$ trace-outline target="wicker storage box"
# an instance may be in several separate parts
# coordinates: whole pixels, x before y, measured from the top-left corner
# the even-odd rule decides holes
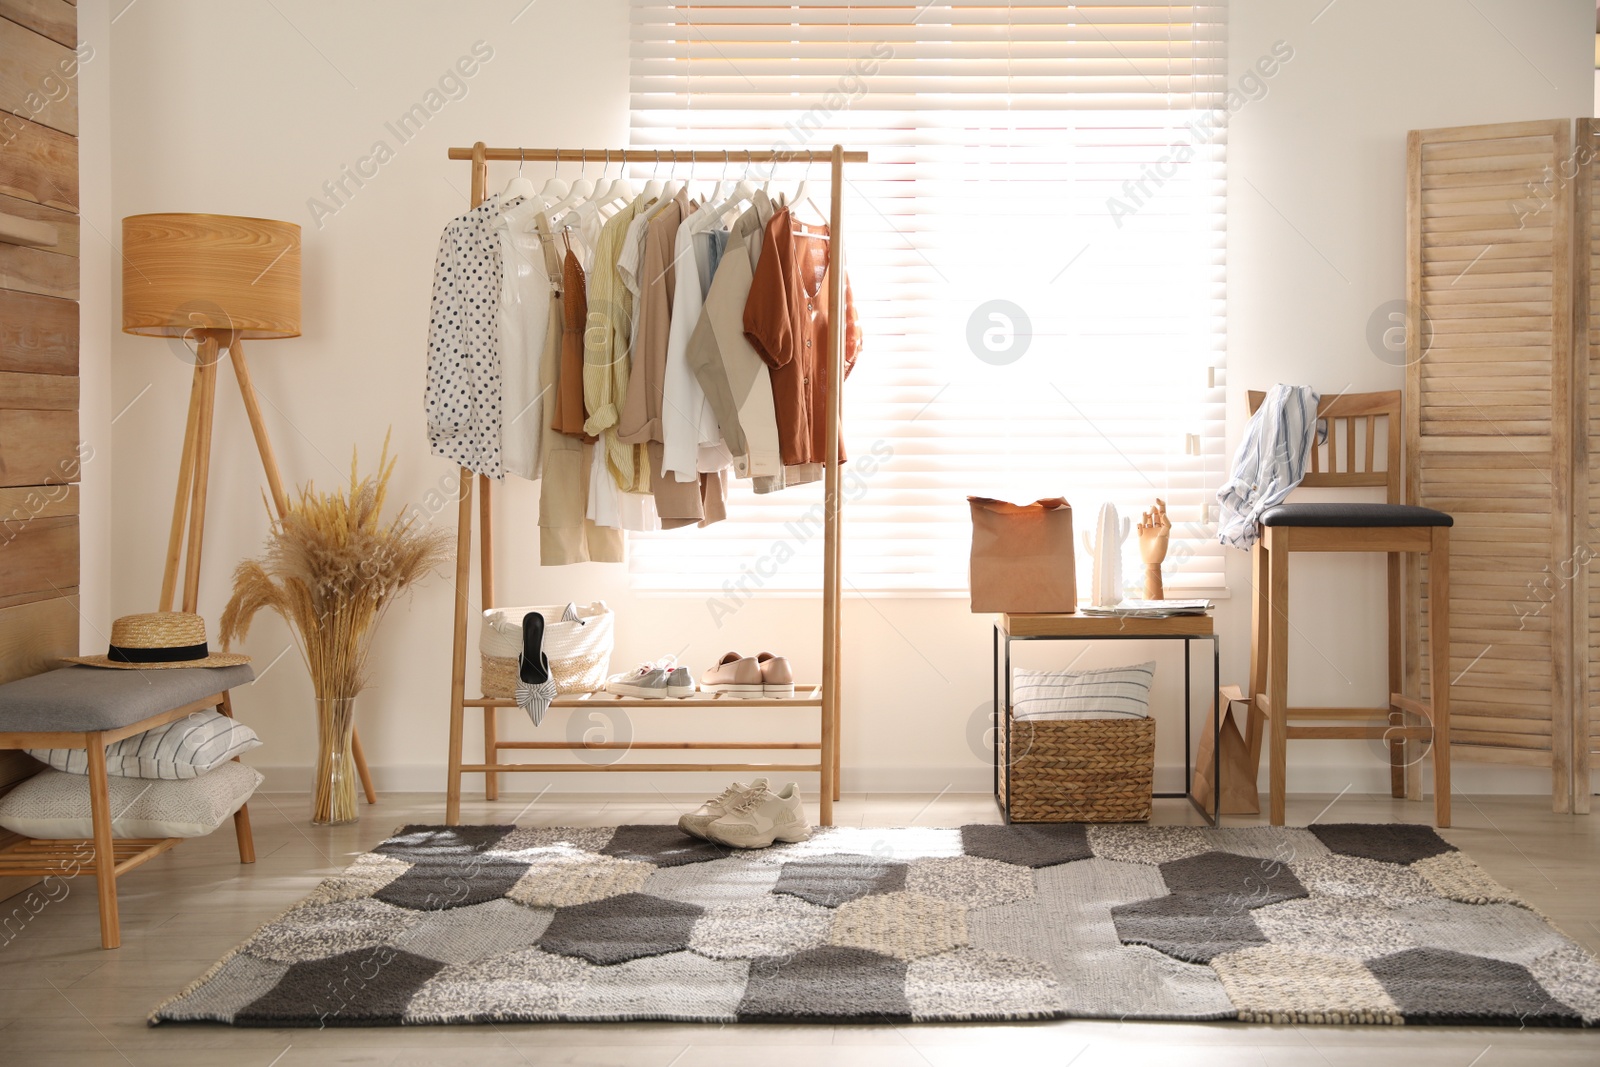
[[[579,623],[559,621],[566,605],[545,605],[485,610],[480,638],[482,692],[485,697],[507,699],[514,697],[522,640],[521,621],[528,611],[538,611],[546,617],[544,644],[559,695],[594,692],[604,688],[614,639],[614,615],[602,600],[578,608]]]
[[[1155,722],[1151,717],[1074,720],[1010,720],[1001,751],[1000,798],[1012,822],[1123,822],[1148,820],[1152,811]]]

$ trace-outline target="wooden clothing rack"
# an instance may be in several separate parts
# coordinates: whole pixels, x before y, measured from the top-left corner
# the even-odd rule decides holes
[[[481,598],[484,610],[495,604],[492,531],[492,479],[461,468],[451,686],[451,711],[446,823],[459,823],[462,774],[483,773],[486,800],[497,800],[499,774],[567,772],[818,771],[821,825],[833,824],[832,803],[839,798],[840,672],[840,511],[842,504],[838,461],[844,364],[840,314],[831,309],[828,336],[822,646],[822,681],[816,686],[797,686],[795,697],[771,699],[702,694],[690,698],[646,699],[598,693],[558,696],[552,707],[676,710],[698,708],[818,708],[821,734],[818,742],[726,741],[609,742],[499,741],[496,717],[499,709],[515,707],[513,699],[465,696],[474,482],[479,496]],[[842,264],[842,195],[844,163],[866,163],[869,154],[833,146],[830,151],[709,151],[705,150],[490,148],[480,141],[470,148],[450,147],[448,159],[471,161],[471,203],[476,208],[486,197],[488,162],[548,162],[613,159],[626,163],[826,163],[831,163],[830,260]],[[498,757],[503,750],[584,751],[607,749],[697,751],[816,751],[816,763],[693,762],[671,763],[501,763]],[[466,708],[482,708],[484,721],[484,761],[463,763],[463,728]],[[829,271],[829,309],[844,305],[843,270]]]

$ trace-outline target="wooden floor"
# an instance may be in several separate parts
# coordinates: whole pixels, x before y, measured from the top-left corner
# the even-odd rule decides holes
[[[1225,1065],[1229,1067],[1385,1067],[1501,1067],[1512,1064],[1584,1067],[1600,1064],[1600,1032],[1458,1028],[1313,1027],[1075,1021],[1002,1025],[836,1026],[620,1024],[300,1030],[255,1030],[210,1026],[148,1028],[143,1020],[156,1003],[191,982],[232,946],[402,823],[438,821],[443,795],[384,795],[356,827],[312,829],[306,795],[263,794],[252,803],[259,862],[250,868],[237,864],[231,831],[184,844],[122,880],[123,948],[99,950],[95,892],[87,877],[72,883],[67,897],[47,905],[0,947],[0,1063],[31,1067],[356,1064],[389,1065],[545,1065],[808,1067],[818,1064],[927,1067],[1013,1063],[1057,1067]],[[1592,950],[1600,951],[1600,816],[1552,816],[1539,798],[1458,796],[1450,839]],[[605,795],[579,800],[568,794],[559,799],[512,796],[494,804],[464,799],[464,820],[531,825],[593,825],[670,821],[701,798]],[[847,795],[836,810],[841,824],[946,826],[998,819],[989,797],[949,795]],[[1290,798],[1289,824],[1323,821],[1425,821],[1432,807],[1351,794]],[[1199,822],[1183,801],[1158,801],[1156,822]]]

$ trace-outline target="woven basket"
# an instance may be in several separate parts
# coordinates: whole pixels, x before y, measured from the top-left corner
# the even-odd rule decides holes
[[[1011,720],[1001,757],[1009,762],[1009,775],[1002,766],[1001,797],[1013,822],[1126,822],[1148,820],[1152,812],[1155,724],[1153,717],[1076,720]]]
[[[604,687],[609,659],[608,652],[585,657],[551,660],[551,673],[556,682],[558,694],[584,693],[598,691]],[[518,659],[481,654],[481,670],[482,692],[485,697],[507,699],[514,698],[517,681]]]
[[[603,601],[577,608],[582,624],[559,621],[565,605],[547,605],[486,610],[480,635],[481,683],[484,697],[508,699],[514,696],[517,679],[518,656],[522,645],[521,620],[528,611],[537,610],[547,618],[544,645],[559,694],[582,694],[604,688],[614,639],[614,615]]]

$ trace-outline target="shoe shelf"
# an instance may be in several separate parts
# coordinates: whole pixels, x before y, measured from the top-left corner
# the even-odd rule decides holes
[[[749,771],[790,772],[818,771],[820,763],[733,762],[695,763],[642,763],[620,760],[597,763],[592,761],[541,764],[500,762],[500,753],[508,751],[564,751],[578,755],[594,752],[693,751],[804,751],[821,753],[821,741],[672,741],[574,742],[570,740],[530,741],[499,740],[496,731],[485,738],[486,763],[459,765],[461,773],[485,773],[491,800],[497,791],[496,777],[501,773],[606,771],[619,772]],[[628,710],[821,708],[823,687],[797,685],[795,697],[761,697],[702,692],[689,697],[652,699],[599,692],[558,696],[551,707]],[[462,701],[465,708],[485,708],[491,716],[494,709],[518,707],[510,698],[481,697]]]
[[[697,693],[687,697],[654,699],[625,696],[601,691],[597,692],[558,696],[552,703],[552,708],[571,708],[600,707],[638,709],[708,708],[755,708],[816,707],[822,704],[822,688],[819,684],[810,686],[797,685],[795,695],[791,697],[762,697],[717,693]],[[516,702],[509,698],[480,697],[463,701],[464,707],[487,708],[502,708],[517,707]]]

